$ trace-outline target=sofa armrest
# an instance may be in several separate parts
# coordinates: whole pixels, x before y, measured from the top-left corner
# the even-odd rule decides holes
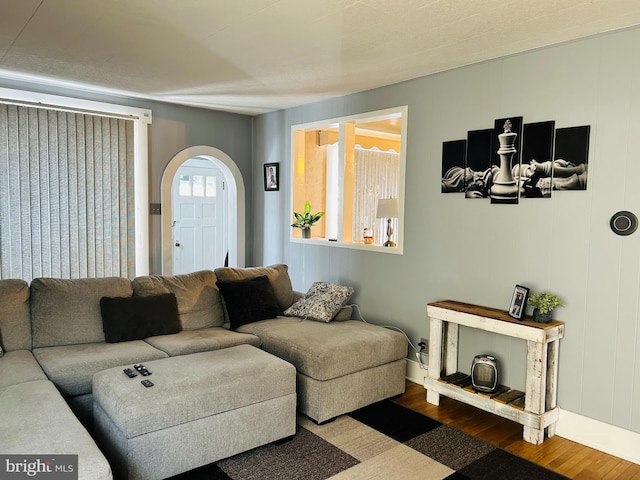
[[[338,321],[344,321],[352,319],[353,307],[349,306],[345,306],[340,309],[340,310],[334,317],[332,320],[333,322]]]

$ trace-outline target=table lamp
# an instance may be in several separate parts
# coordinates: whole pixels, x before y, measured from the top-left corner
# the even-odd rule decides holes
[[[378,199],[376,218],[387,218],[387,241],[382,245],[386,247],[396,247],[396,243],[391,240],[391,237],[393,233],[393,229],[391,225],[391,219],[398,217],[398,198],[390,198],[388,199]]]

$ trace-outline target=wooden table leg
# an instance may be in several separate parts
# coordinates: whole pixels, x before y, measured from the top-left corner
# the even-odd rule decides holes
[[[444,328],[444,340],[443,338],[444,352],[443,358],[445,375],[449,375],[457,372],[459,326],[458,324],[446,322],[443,326]]]
[[[557,382],[558,368],[559,340],[556,340],[549,343],[547,356],[548,360],[547,368],[546,391],[546,407],[545,411],[551,410],[557,406]],[[556,431],[556,421],[548,426],[547,431],[548,437],[554,436]]]
[[[546,344],[527,341],[527,368],[525,392],[525,411],[540,414],[544,413],[546,404],[546,388],[547,366]],[[523,438],[527,441],[536,445],[541,444],[544,440],[544,428],[536,429],[532,427],[524,426],[523,431]]]
[[[429,358],[428,377],[434,380],[438,379],[442,370],[443,326],[443,322],[438,319],[430,318],[430,325],[429,348]],[[426,401],[434,405],[439,405],[440,395],[436,392],[427,388]]]

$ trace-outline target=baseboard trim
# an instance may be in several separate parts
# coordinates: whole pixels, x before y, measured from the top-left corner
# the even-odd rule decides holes
[[[427,375],[427,370],[422,368],[418,362],[414,360],[407,359],[407,371],[406,378],[411,381],[420,385],[424,385],[424,379]]]
[[[556,434],[562,437],[640,465],[640,434],[609,424],[565,410],[560,409],[560,415],[556,429]]]
[[[634,463],[640,464],[640,434],[568,411],[560,409],[560,415],[556,427],[556,434],[567,439]],[[407,379],[422,386],[427,372],[417,361],[407,359]]]

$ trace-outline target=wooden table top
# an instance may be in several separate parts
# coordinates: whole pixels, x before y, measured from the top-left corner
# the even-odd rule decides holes
[[[507,311],[490,307],[482,306],[451,300],[429,302],[426,306],[431,306],[455,311],[512,323],[524,325],[544,330],[553,328],[564,325],[564,322],[553,320],[548,323],[540,323],[533,321],[532,316],[526,316],[519,320],[509,316]]]

